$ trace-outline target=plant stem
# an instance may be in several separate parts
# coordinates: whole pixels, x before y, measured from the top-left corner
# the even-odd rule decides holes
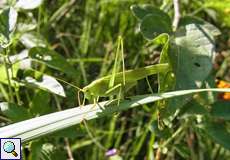
[[[149,131],[149,127],[151,126],[153,122],[156,118],[156,112],[154,112],[151,117],[151,118],[147,124],[146,123],[145,128],[143,132],[142,131],[142,136],[140,138],[138,142],[135,146],[135,148],[133,152],[132,159],[135,159],[136,155],[138,155],[138,154],[140,151],[144,143],[144,141],[146,138]]]
[[[7,118],[0,115],[0,122],[2,121],[9,122],[13,122],[11,120]]]
[[[104,151],[108,150],[95,138],[94,137],[94,136],[89,129],[88,125],[87,124],[86,120],[84,120],[82,121],[84,125],[89,136],[97,147],[102,150]]]
[[[21,103],[22,103],[20,98],[19,89],[14,82],[12,86],[14,89],[14,91],[16,98],[18,104],[21,105]],[[10,77],[14,77],[14,68],[12,67],[8,68],[10,69],[10,73],[11,73]],[[8,61],[8,62],[10,65],[11,66],[15,63],[11,63],[11,62],[8,56],[6,57]]]
[[[69,159],[67,160],[74,160],[72,152],[70,146],[68,138],[66,138],[65,136],[64,141],[66,145],[65,147],[66,147],[67,152]]]
[[[6,101],[9,101],[9,97],[7,93],[7,92],[2,84],[0,84],[0,91],[3,95]]]
[[[8,66],[8,51],[6,48],[5,51],[4,62],[6,74],[8,83],[9,94],[10,94],[9,102],[14,102],[13,93],[11,86],[11,82],[10,78],[11,78],[9,73]]]
[[[161,158],[161,148],[159,147],[156,152],[155,160],[156,158],[156,160],[160,160]]]
[[[173,0],[174,8],[174,13],[173,26],[174,30],[176,30],[178,26],[179,21],[181,16],[180,13],[179,4],[179,0]]]
[[[111,121],[110,124],[109,132],[106,142],[105,147],[107,148],[111,147],[113,139],[114,133],[116,126],[117,116],[114,116]]]
[[[66,151],[67,151],[67,154],[69,158],[69,160],[74,160],[70,145],[68,138],[65,137],[64,139]],[[55,94],[54,96],[57,106],[58,110],[61,111],[62,109],[59,101],[57,96]]]
[[[164,147],[168,144],[177,136],[181,133],[182,130],[183,132],[184,126],[181,126],[180,128],[175,131],[177,132],[173,132],[175,133],[168,139],[163,143],[161,147]]]
[[[147,157],[148,160],[153,160],[154,158],[153,146],[154,144],[156,135],[153,133],[152,133],[149,141],[147,155],[148,159]]]

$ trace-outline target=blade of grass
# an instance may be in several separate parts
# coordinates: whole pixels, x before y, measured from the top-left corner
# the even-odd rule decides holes
[[[49,20],[49,23],[46,24],[51,24],[55,22],[56,23],[63,17],[70,8],[70,7],[75,6],[72,4],[74,4],[76,0],[71,0],[65,3],[51,16]]]
[[[82,107],[78,107],[42,116],[20,122],[4,127],[0,128],[0,137],[5,138],[14,137],[18,137],[22,139],[22,143],[50,133],[72,126],[80,123],[84,120],[89,120],[104,116],[111,115],[117,112],[119,112],[145,104],[151,103],[159,100],[190,94],[201,92],[206,92],[210,91],[217,92],[230,92],[230,89],[221,89],[213,88],[211,89],[200,89],[186,90],[176,91],[158,94],[154,94],[137,96],[132,97],[128,100],[124,100],[120,102],[119,106],[117,106],[117,103],[112,103],[108,104],[108,101],[101,102],[97,104],[90,104]]]

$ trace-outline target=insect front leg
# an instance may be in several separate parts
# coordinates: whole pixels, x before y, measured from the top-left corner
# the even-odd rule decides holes
[[[106,95],[115,95],[119,94],[119,91],[116,91],[119,89],[120,91],[120,89],[122,86],[122,84],[118,84],[116,85],[105,92]]]
[[[93,97],[93,107],[91,108],[94,108],[98,103],[99,96],[97,97]]]
[[[100,97],[98,96],[96,97],[94,97],[93,100],[93,107],[92,108],[96,107],[96,105],[100,106],[98,107],[102,109],[105,108],[101,106],[98,102]]]
[[[106,95],[117,95],[118,97],[118,104],[119,106],[121,95],[123,90],[122,89],[122,84],[120,84],[122,83],[118,84],[113,87],[107,91],[106,90]]]

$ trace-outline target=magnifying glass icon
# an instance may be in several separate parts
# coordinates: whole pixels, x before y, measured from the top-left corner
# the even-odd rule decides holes
[[[8,141],[3,144],[3,148],[5,152],[10,153],[14,156],[17,157],[18,155],[15,150],[15,146],[13,142],[9,141]]]

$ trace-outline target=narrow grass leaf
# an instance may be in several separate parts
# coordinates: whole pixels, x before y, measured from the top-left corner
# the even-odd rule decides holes
[[[17,123],[4,127],[0,128],[0,137],[4,138],[11,137],[20,137],[24,143],[25,142],[34,139],[43,135],[46,135],[54,132],[80,123],[84,120],[88,120],[93,119],[104,116],[112,115],[115,113],[132,108],[164,99],[189,94],[194,94],[200,92],[205,92],[209,91],[218,92],[230,92],[230,89],[218,89],[215,88],[211,89],[199,89],[187,90],[177,91],[159,94],[147,95],[136,96],[132,97],[128,100],[122,100],[118,106],[117,102],[113,103],[108,103],[108,101],[101,102],[97,104],[91,104],[84,106],[74,108],[46,115]]]

